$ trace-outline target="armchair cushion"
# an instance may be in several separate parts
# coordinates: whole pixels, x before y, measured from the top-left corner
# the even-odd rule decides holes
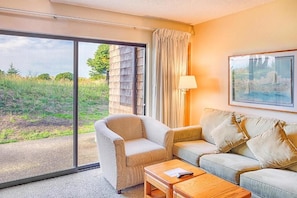
[[[148,164],[153,162],[160,161],[164,160],[166,157],[166,152],[165,148],[155,143],[143,138],[139,138],[141,139],[136,139],[125,141],[126,158],[127,162],[126,160],[127,166],[133,167],[131,166],[137,166],[143,164]]]

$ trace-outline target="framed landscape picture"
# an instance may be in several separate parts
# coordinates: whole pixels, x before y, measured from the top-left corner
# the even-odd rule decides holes
[[[297,48],[296,50],[292,50],[272,52],[234,56],[229,56],[229,105],[249,107],[293,112],[297,112],[297,99],[296,92],[297,94],[296,76],[296,68]]]

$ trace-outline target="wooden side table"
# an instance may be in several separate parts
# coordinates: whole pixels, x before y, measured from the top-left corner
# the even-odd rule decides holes
[[[174,192],[174,198],[190,198],[188,197],[194,198],[203,197],[207,198],[208,197],[225,198],[229,197],[236,198],[250,198],[251,196],[251,192],[239,186],[218,177],[214,175],[206,173],[198,177],[193,178],[189,180],[176,184],[173,186]]]
[[[144,197],[161,197],[172,198],[173,196],[173,185],[200,175],[205,173],[205,171],[197,167],[182,161],[175,159],[173,160],[172,160],[157,164],[148,166],[144,168]],[[189,171],[193,172],[193,175],[184,176],[180,178],[178,178],[175,176],[170,176],[165,173],[167,171],[172,170],[177,168],[180,168]]]

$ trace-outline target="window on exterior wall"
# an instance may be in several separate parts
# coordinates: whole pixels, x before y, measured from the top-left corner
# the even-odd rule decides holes
[[[94,122],[110,114],[121,113],[131,113],[144,115],[145,49],[145,45],[139,44],[81,39],[76,38],[5,31],[0,31],[0,156],[1,161],[0,178],[0,188],[48,177],[66,174],[85,167],[98,167],[100,161],[95,140]]]

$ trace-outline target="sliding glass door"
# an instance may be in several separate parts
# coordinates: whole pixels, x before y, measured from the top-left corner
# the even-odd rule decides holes
[[[73,64],[74,56],[73,55],[74,41],[7,35],[0,35],[0,67],[1,71],[0,78],[0,110],[1,114],[0,135],[0,183],[8,182],[49,173],[65,170],[73,167],[73,105]],[[63,159],[57,159],[58,154],[63,153]]]
[[[108,84],[105,79],[105,75],[101,74],[95,75],[90,62],[95,62],[90,60],[96,59],[96,54],[100,45],[103,44],[88,42],[78,42],[78,165],[81,166],[98,162],[98,156],[97,147],[95,139],[94,123],[97,120],[108,115],[108,100],[109,102],[108,93],[109,89]],[[97,56],[97,62],[99,61],[100,57]]]
[[[144,115],[145,45],[99,41],[95,40],[32,34],[4,31],[0,31],[0,163],[0,188],[59,175],[75,172],[83,168],[97,167],[100,163],[95,138],[94,122],[111,114],[120,113],[131,113]]]

